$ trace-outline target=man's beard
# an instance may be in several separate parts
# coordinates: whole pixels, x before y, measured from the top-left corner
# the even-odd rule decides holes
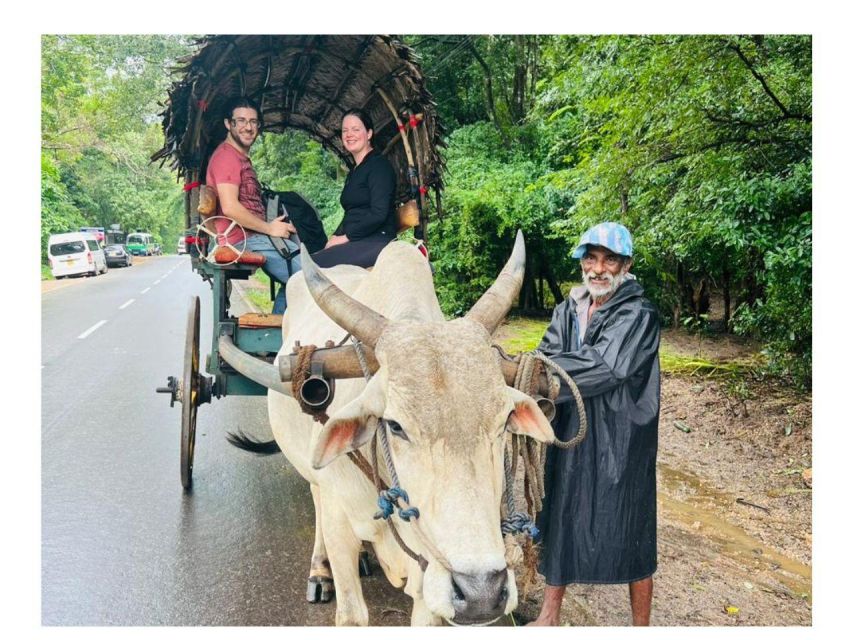
[[[232,140],[240,150],[247,154],[257,138],[257,136],[254,137],[248,145],[243,141],[239,134],[235,131],[236,132],[229,131],[229,134]]]
[[[597,278],[603,278],[607,280],[607,284],[603,285],[598,285],[591,282],[593,276],[592,272],[584,272],[582,276],[588,291],[595,302],[600,302],[610,297],[626,279],[626,275],[625,271],[620,271],[616,276],[606,272],[594,275]]]

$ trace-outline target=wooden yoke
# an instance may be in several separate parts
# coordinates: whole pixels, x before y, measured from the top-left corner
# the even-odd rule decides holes
[[[316,349],[312,356],[312,362],[321,364],[325,377],[339,379],[362,378],[364,374],[358,355],[352,345],[346,345]],[[496,359],[501,369],[502,374],[507,384],[511,386],[516,378],[519,363],[511,359],[500,349],[493,347]],[[287,382],[291,381],[297,366],[298,354],[294,353],[280,356],[278,362],[278,373],[281,380]],[[540,369],[536,375],[537,381],[536,390],[539,395],[548,398],[551,389],[550,376],[545,369]],[[373,349],[367,345],[363,343],[362,351],[369,370],[374,373],[380,368]]]

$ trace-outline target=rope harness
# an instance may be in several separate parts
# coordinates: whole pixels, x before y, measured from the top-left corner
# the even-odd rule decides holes
[[[387,437],[387,422],[380,418],[371,445],[373,468],[372,478],[379,493],[378,503],[379,511],[374,515],[374,519],[383,519],[387,521],[395,539],[403,551],[417,562],[422,571],[426,571],[428,561],[405,544],[390,517],[396,507],[399,517],[410,524],[414,533],[419,541],[432,557],[448,571],[452,571],[450,564],[426,535],[419,523],[420,511],[409,503],[408,494],[401,488],[392,457]],[[391,488],[384,488],[380,478],[377,452],[377,442],[381,443],[383,460],[391,480]],[[355,351],[366,380],[370,380],[372,376],[364,356],[361,343],[353,337]]]
[[[311,345],[301,346],[297,347],[297,360],[293,372],[291,383],[293,394],[303,412],[313,416],[314,420],[323,424],[328,420],[328,415],[323,408],[318,410],[305,402],[302,397],[301,388],[310,375],[311,358],[318,347],[312,344]]]
[[[508,563],[514,564],[524,560],[528,585],[535,574],[536,552],[533,542],[540,533],[534,523],[535,517],[542,509],[544,494],[544,455],[545,446],[528,437],[513,434],[507,443],[504,458],[504,482],[501,528]],[[383,418],[373,419],[378,421],[370,447],[371,462],[358,451],[347,452],[348,457],[375,486],[378,493],[378,510],[373,519],[385,519],[397,543],[406,554],[417,562],[421,570],[425,571],[429,563],[425,557],[415,552],[405,543],[391,518],[396,509],[398,517],[411,525],[412,531],[425,550],[450,573],[451,565],[426,534],[419,522],[420,512],[418,508],[410,504],[408,494],[400,485],[388,440],[387,423]],[[564,449],[575,447],[584,439],[587,431],[587,418],[581,394],[571,377],[555,363],[538,351],[518,355],[515,359],[519,364],[513,386],[532,397],[537,395],[541,376],[546,368],[566,382],[574,397],[579,417],[579,431],[570,441],[554,440],[551,444]],[[291,384],[294,395],[303,411],[322,424],[326,423],[329,417],[325,410],[307,404],[301,398],[301,389],[310,372],[311,358],[316,350],[316,345],[296,345],[297,360]],[[338,346],[351,339],[366,382],[372,377],[361,342],[348,333]],[[516,506],[515,485],[519,469],[521,473],[527,512],[518,511]],[[549,399],[553,402],[559,393],[560,383],[555,376],[549,374]],[[382,461],[391,485],[386,484],[381,477],[378,444],[382,449]],[[525,538],[521,542],[515,537],[519,533]]]
[[[538,560],[538,548],[533,545],[540,532],[533,522],[543,506],[545,445],[525,436],[513,434],[507,444],[505,451],[505,490],[501,529],[504,539],[508,564],[522,566],[521,579],[523,597],[534,582]],[[579,419],[578,433],[568,441],[554,440],[551,444],[563,449],[573,448],[583,441],[587,432],[587,418],[582,396],[572,378],[558,365],[538,351],[521,354],[512,360],[519,362],[513,387],[533,397],[538,394],[540,376],[547,368],[549,384],[548,398],[553,402],[559,393],[560,385],[559,379],[549,373],[554,373],[566,383],[574,397]],[[526,512],[517,511],[515,495],[517,481],[522,485],[527,508]]]

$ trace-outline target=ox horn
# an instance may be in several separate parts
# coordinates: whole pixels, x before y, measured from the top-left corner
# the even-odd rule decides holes
[[[521,288],[524,274],[526,255],[523,233],[519,229],[512,253],[500,274],[492,285],[471,308],[465,317],[483,325],[490,334],[494,332],[508,312]]]
[[[311,258],[306,247],[302,243],[301,248],[302,270],[307,287],[318,305],[334,322],[373,349],[389,321],[385,317],[352,298],[342,291],[327,278]]]

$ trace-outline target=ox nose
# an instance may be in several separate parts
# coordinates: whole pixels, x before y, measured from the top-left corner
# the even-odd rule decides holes
[[[452,601],[455,612],[453,622],[460,624],[474,624],[492,621],[503,614],[508,600],[509,594],[507,583],[508,575],[506,568],[498,571],[493,571],[477,574],[452,573],[451,580],[453,591],[453,597]]]

